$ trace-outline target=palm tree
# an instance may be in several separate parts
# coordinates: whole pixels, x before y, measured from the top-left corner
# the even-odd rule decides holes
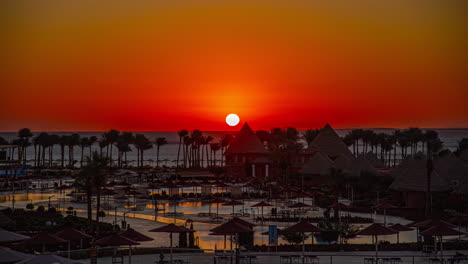
[[[157,139],[156,137],[155,144],[157,149],[156,166],[159,167],[159,159],[160,147],[164,145],[168,144],[168,143],[165,137],[158,137]]]
[[[318,129],[309,129],[302,132],[302,138],[306,141],[308,149],[310,146],[310,145],[318,134],[319,134],[320,130]]]
[[[120,132],[116,130],[112,129],[103,135],[107,140],[109,144],[108,147],[110,147],[110,150],[108,158],[109,158],[109,165],[112,166],[113,158],[113,143],[114,145],[117,141],[119,137]]]
[[[216,167],[216,154],[218,150],[220,150],[221,147],[219,143],[210,143],[210,148],[213,153],[212,160],[212,166]]]
[[[30,145],[29,138],[31,138],[33,135],[30,129],[28,128],[23,128],[18,131],[18,136],[21,140],[21,149],[22,147],[21,154],[23,162],[24,163],[26,163],[26,150],[29,145]]]
[[[80,143],[80,135],[76,133],[74,133],[68,138],[67,147],[68,145],[69,161],[69,166],[70,168],[74,167],[75,160],[74,157],[74,147],[79,145]]]
[[[221,140],[221,166],[224,166],[225,156],[224,154],[228,147],[232,141],[234,137],[230,134],[226,134]]]
[[[135,146],[138,150],[138,160],[139,158],[138,166],[143,166],[144,156],[144,151],[152,148],[153,146],[149,139],[145,136],[142,134],[136,134],[134,144]]]
[[[270,140],[270,132],[268,131],[263,130],[259,130],[255,132],[256,136],[261,140],[264,145],[267,145]]]
[[[182,144],[182,141],[184,137],[188,135],[188,131],[186,130],[180,130],[179,132],[178,130],[179,142],[177,155],[176,168],[180,167],[179,166],[179,162],[180,152]]]
[[[61,152],[61,167],[64,168],[64,166],[65,146],[66,146],[69,139],[69,136],[65,135],[62,135],[59,140],[59,144]]]
[[[211,136],[207,136],[206,138],[205,136],[204,148],[205,146],[206,157],[206,161],[207,161],[206,163],[208,168],[210,165],[210,157],[208,148],[209,144],[215,139]]]
[[[463,138],[458,142],[458,146],[455,152],[456,155],[460,155],[464,150],[468,149],[468,138]]]
[[[87,212],[89,224],[90,228],[92,225],[92,199],[93,191],[96,191],[97,196],[96,203],[97,201],[96,208],[97,210],[96,221],[99,222],[100,200],[100,193],[102,188],[105,184],[107,180],[107,174],[106,170],[107,166],[107,159],[100,155],[96,152],[94,152],[91,157],[89,156],[86,157],[86,165],[82,167],[78,176],[75,181],[80,188],[86,192],[87,200]]]
[[[49,138],[49,166],[52,166],[53,159],[53,155],[54,151],[53,152],[54,146],[60,143],[60,136],[56,135],[57,134],[52,134]]]
[[[88,137],[84,137],[80,139],[80,144],[79,144],[81,148],[81,152],[80,167],[84,166],[83,165],[84,155],[84,149],[88,147],[89,143],[89,139]]]
[[[133,151],[132,150],[129,145],[132,144],[134,144],[135,140],[135,136],[130,132],[126,132],[122,133],[121,137],[126,144],[126,146],[122,149],[124,156],[126,166],[127,164],[128,166],[127,153],[131,151]]]
[[[89,145],[88,143],[89,151],[89,155],[91,155],[92,151],[92,147],[98,140],[97,136],[92,136],[90,137],[89,138]]]
[[[426,216],[429,216],[431,209],[431,198],[432,194],[431,185],[432,180],[431,176],[434,168],[433,163],[433,156],[435,155],[442,149],[443,145],[442,141],[441,141],[437,132],[433,130],[426,131],[427,157],[427,167],[426,165],[427,172],[426,177],[427,175],[427,183],[425,213]]]
[[[109,144],[107,140],[107,138],[106,140],[103,136],[102,138],[98,140],[98,142],[100,150],[100,155],[103,156],[103,149],[107,147]]]
[[[188,163],[190,167],[190,165],[191,164],[190,157],[191,159],[188,147],[192,145],[192,141],[191,137],[187,135],[188,136],[185,136],[183,140],[184,146],[184,168],[186,168]]]

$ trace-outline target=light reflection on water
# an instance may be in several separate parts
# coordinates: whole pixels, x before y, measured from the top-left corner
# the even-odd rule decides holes
[[[126,212],[127,222],[131,223],[134,228],[148,236],[153,237],[156,241],[143,243],[149,246],[169,246],[169,240],[168,235],[148,232],[148,230],[162,225],[161,223],[175,223],[182,225],[186,223],[186,219],[194,218],[194,228],[199,239],[199,243],[200,247],[205,249],[224,248],[224,237],[209,235],[209,230],[219,225],[221,223],[206,223],[207,218],[200,222],[198,215],[201,212],[210,212],[215,213],[219,211],[219,215],[227,219],[232,212],[232,206],[225,206],[197,201],[190,201],[174,202],[163,201],[156,203],[160,211],[156,215],[156,223],[155,218],[154,207],[151,200],[135,199],[132,198],[126,201],[120,203],[125,206],[119,208],[116,215],[122,220],[124,214],[122,208],[130,209]],[[6,195],[0,196],[0,204],[4,206],[11,206],[14,198],[15,206],[23,208],[28,203],[48,202],[49,197],[53,195],[50,202],[55,206],[59,207],[63,210],[69,206],[73,206],[80,213],[85,214],[85,204],[81,203],[70,203],[64,204],[63,199],[68,198],[66,194],[72,192],[69,190],[59,192],[55,191],[42,192],[18,193],[12,195]],[[268,222],[263,226],[254,227],[255,233],[254,243],[259,245],[268,244],[268,236],[259,234],[268,230]],[[259,216],[261,211],[260,208],[249,207],[259,201],[245,200],[245,206],[234,206],[235,212],[240,212],[244,207],[246,211],[252,215]],[[416,231],[400,232],[400,242],[416,242]],[[359,243],[372,243],[372,237],[359,237],[348,240],[348,243],[354,244]],[[397,223],[406,224],[411,222],[400,217],[391,216],[387,216],[387,223]],[[173,212],[176,205],[176,212],[184,212],[183,219],[164,216],[164,212]],[[103,221],[110,222],[114,222],[114,210],[106,211],[106,216]],[[380,236],[378,240],[386,240],[396,244],[396,235]],[[323,209],[318,211],[309,213],[309,216],[319,217],[323,215]],[[373,215],[375,222],[383,222],[383,215]],[[356,216],[369,217],[371,214],[355,213],[350,214]],[[271,223],[282,227],[293,224],[275,223]],[[132,211],[130,208],[141,207],[139,211]],[[131,222],[140,219],[150,221],[140,221],[136,224]],[[174,235],[174,243],[177,244],[178,236]],[[279,244],[287,244],[280,237]],[[264,207],[264,213],[267,214],[270,209]],[[103,199],[104,203],[114,199]],[[226,245],[229,249],[229,240]],[[249,221],[254,221],[251,219],[245,219]],[[312,203],[306,200],[305,203]],[[277,206],[284,206],[281,203]],[[365,224],[357,226],[367,226]],[[310,243],[310,237],[307,242]]]

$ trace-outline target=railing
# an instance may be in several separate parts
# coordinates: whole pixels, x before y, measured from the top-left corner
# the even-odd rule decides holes
[[[287,264],[319,263],[324,264],[352,264],[356,263],[365,264],[411,264],[428,263],[433,264],[438,263],[458,263],[456,264],[468,263],[468,258],[464,255],[455,255],[451,253],[444,254],[444,261],[442,262],[440,256],[436,256],[431,254],[407,254],[407,252],[381,252],[382,254],[375,258],[375,254],[367,252],[346,253],[342,252],[330,253],[326,254],[310,252],[306,252],[303,256],[301,252],[242,252],[226,251],[198,250],[174,248],[173,263],[176,264],[198,263],[223,264]],[[170,263],[169,248],[132,247],[132,263]],[[123,259],[124,263],[128,263],[129,255],[128,247],[119,248],[107,247],[97,248],[98,263],[112,263],[116,260]],[[92,251],[88,250],[75,250],[71,252],[71,257],[75,259],[82,259],[86,264]],[[56,254],[67,257],[68,253],[65,250]]]

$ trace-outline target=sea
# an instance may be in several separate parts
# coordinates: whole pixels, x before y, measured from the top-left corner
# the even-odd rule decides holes
[[[161,146],[159,155],[160,165],[170,166],[174,166],[176,162],[178,149],[178,136],[177,131],[144,131],[142,132],[132,132],[135,134],[137,133],[142,134],[152,141],[159,137],[165,137],[169,144]],[[443,142],[443,148],[448,149],[452,151],[456,150],[459,141],[463,138],[468,138],[468,128],[442,128],[440,129],[435,129],[439,134],[439,136]],[[213,142],[218,142],[224,135],[229,134],[235,135],[238,132],[228,131],[203,131],[203,135],[210,136],[214,138]],[[144,155],[145,165],[156,166],[156,148],[154,147],[146,151]],[[103,132],[47,132],[50,134],[65,135],[69,135],[73,133],[77,133],[82,137],[89,137],[94,136],[101,138]],[[127,159],[130,165],[136,165],[137,153],[135,148],[131,145],[132,151],[127,153]],[[56,165],[60,165],[60,148],[57,144],[53,149],[53,160]],[[17,132],[0,132],[0,136],[9,141],[13,140],[17,138]],[[32,164],[34,159],[34,148],[31,146],[27,148],[27,156],[28,164]],[[81,154],[81,148],[77,145],[74,149],[74,156],[77,161],[74,165],[79,166]],[[377,133],[391,133],[396,129],[386,128],[371,128]],[[341,129],[334,129],[340,137],[345,136],[352,128]],[[96,144],[92,146],[92,151],[99,151],[99,146]],[[113,159],[117,160],[117,152],[114,146],[113,155]],[[84,150],[84,156],[89,155],[89,147]],[[65,158],[68,158],[68,147],[65,150]],[[218,151],[217,159],[220,160],[221,151]],[[33,132],[34,136],[38,135],[41,132]]]

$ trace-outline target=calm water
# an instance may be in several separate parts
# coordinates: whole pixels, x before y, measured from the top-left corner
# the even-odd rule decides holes
[[[156,132],[134,132],[143,134],[151,140],[153,141],[159,137],[165,137],[169,143],[161,147],[159,160],[165,160],[160,164],[170,166],[175,165],[175,160],[177,159],[178,143],[178,136],[176,131],[158,131]],[[453,151],[457,148],[458,142],[463,138],[468,137],[468,129],[437,129],[441,139],[444,143],[444,148],[447,148]],[[147,165],[155,165],[156,155],[156,148],[154,148],[149,150],[145,151],[144,158]],[[216,139],[212,142],[217,142],[220,138],[226,134],[235,134],[235,132],[212,131],[204,132],[202,133],[206,136],[211,136]],[[12,132],[1,132],[0,136],[8,140],[16,139],[18,133]],[[96,136],[100,138],[102,134],[101,132],[78,132],[81,137],[85,137]],[[137,160],[137,153],[132,145],[132,151],[127,154],[128,161],[131,162]],[[59,165],[60,153],[60,147],[55,145],[53,153],[53,158]],[[32,161],[34,158],[34,149],[32,146],[27,149],[27,159]],[[75,147],[74,150],[75,160],[80,160],[81,154],[81,147]],[[351,129],[336,129],[337,133],[342,137],[348,133]],[[380,133],[392,133],[394,129],[374,129],[375,132]],[[59,132],[55,133],[51,132],[51,134],[66,135],[71,134],[71,132]],[[99,147],[96,143],[92,148],[93,151],[99,151]],[[116,148],[114,146],[114,159],[117,158]],[[68,156],[68,150],[66,147],[65,154],[66,159]],[[89,154],[89,150],[85,148],[85,156]],[[219,150],[217,159],[220,159],[220,152]]]
[[[126,214],[126,221],[134,228],[148,236],[153,237],[156,241],[144,242],[141,246],[169,246],[169,237],[165,234],[147,232],[150,229],[161,226],[165,223],[176,223],[180,225],[184,224],[186,219],[192,218],[194,221],[194,228],[197,232],[196,235],[199,239],[200,246],[205,249],[224,248],[223,236],[211,236],[209,230],[219,225],[219,223],[208,223],[198,222],[197,214],[201,212],[210,212],[210,203],[195,201],[184,201],[176,203],[159,203],[159,209],[164,208],[166,212],[173,212],[175,204],[177,207],[177,212],[184,212],[185,215],[183,219],[175,219],[172,217],[166,217],[163,212],[158,213],[155,221],[151,200],[136,199],[136,203],[144,210],[140,211],[132,211],[128,209],[127,202],[122,202],[117,213],[117,220],[122,220],[124,211]],[[52,196],[51,201],[52,206],[59,208],[66,208],[71,205],[80,215],[85,217],[86,208],[86,204],[80,203],[68,203],[63,200],[70,191],[62,192],[51,191],[42,193],[27,193],[15,194],[15,206],[23,209],[28,202],[41,203],[47,206],[48,198]],[[254,243],[260,245],[268,243],[268,236],[259,234],[268,230],[268,225],[273,224],[277,225],[281,228],[294,223],[273,223],[269,222],[255,227],[255,236]],[[416,231],[400,232],[400,242],[416,242]],[[245,210],[253,215],[260,215],[260,209],[249,207],[258,201],[257,200],[246,200],[244,206]],[[227,219],[232,212],[232,206],[225,206],[219,205],[219,215]],[[352,244],[373,243],[370,237],[362,236],[347,241]],[[392,224],[396,223],[407,224],[409,221],[400,217],[387,216],[387,223]],[[2,195],[0,198],[0,206],[12,206],[12,195]],[[351,215],[374,218],[375,222],[383,223],[383,215],[375,215],[356,213],[351,213]],[[106,216],[103,220],[110,223],[114,222],[114,210],[106,211]],[[380,236],[378,240],[386,240],[392,243],[396,243],[396,235]],[[323,216],[323,210],[313,212],[309,212],[307,216]],[[211,212],[216,213],[216,204],[211,204]],[[243,206],[236,206],[234,211],[239,212]],[[312,204],[312,200],[306,199],[305,203]],[[174,243],[177,244],[178,236],[174,236]],[[269,208],[264,208],[265,215],[269,212]],[[288,243],[280,239],[279,244],[286,244]],[[132,204],[135,202],[131,197],[128,202]],[[279,202],[278,207],[283,207],[286,205]],[[367,226],[364,224],[356,224],[356,226]],[[104,198],[103,206],[108,202]],[[245,220],[254,221],[250,218]],[[448,239],[457,237],[446,237]],[[229,241],[226,246],[229,248]],[[61,201],[56,200],[61,197]],[[310,243],[310,237],[307,242]]]

